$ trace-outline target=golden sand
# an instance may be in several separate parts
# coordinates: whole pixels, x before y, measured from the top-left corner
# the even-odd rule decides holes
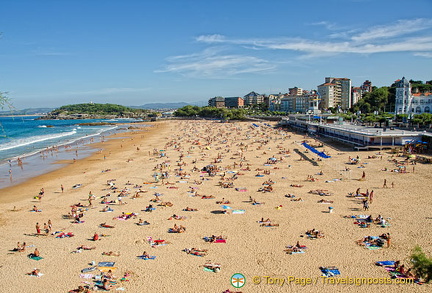
[[[430,292],[430,285],[404,284],[360,285],[334,284],[322,277],[319,267],[337,266],[341,273],[335,280],[343,282],[342,278],[367,278],[371,281],[387,280],[389,276],[385,269],[374,265],[375,261],[398,260],[408,266],[411,250],[418,244],[427,254],[432,255],[431,243],[432,207],[430,199],[431,165],[406,165],[407,173],[389,172],[396,168],[389,152],[342,152],[327,145],[323,147],[332,157],[321,161],[301,145],[303,136],[262,126],[254,127],[249,122],[225,123],[198,121],[170,121],[154,123],[150,129],[124,134],[95,146],[104,150],[58,170],[0,191],[1,258],[0,263],[1,292],[66,292],[81,285],[94,284],[92,279],[80,278],[81,270],[88,267],[90,262],[115,261],[116,277],[122,277],[125,271],[133,272],[128,281],[116,285],[128,292],[222,292],[229,289],[235,292],[285,292],[290,290],[312,292],[368,292],[372,290],[383,292]],[[376,236],[391,233],[391,246],[371,251],[354,242],[366,236]],[[391,225],[385,228],[373,224],[368,228],[361,228],[353,223],[352,215],[382,215]],[[83,223],[76,224],[62,216],[71,212],[71,206],[78,203],[87,207],[89,191],[96,196],[92,206],[85,208]],[[54,236],[34,236],[36,222],[42,226],[50,219],[54,225],[52,231],[72,232],[75,236],[61,239]],[[123,187],[130,190],[124,205],[112,204],[113,212],[104,213],[100,197],[111,193],[110,200],[115,200]],[[368,211],[364,211],[361,199],[349,197],[358,187],[363,192],[374,190],[374,197]],[[229,280],[235,272],[246,276],[246,284],[240,289],[235,289]],[[294,245],[298,242],[307,247],[302,254],[285,254],[286,245]],[[305,237],[305,231],[313,228],[322,231],[326,237],[312,240]],[[208,250],[207,256],[202,257],[186,254],[183,249],[192,247]],[[202,270],[206,261],[222,264],[220,272],[215,273]],[[212,178],[199,170],[211,163],[221,169]],[[220,234],[226,238],[226,243],[206,243],[202,237]],[[150,201],[158,192],[162,201],[174,203],[172,207],[162,207]],[[170,244],[152,248],[147,238],[166,240]],[[168,172],[170,177],[155,184],[154,172]],[[347,164],[348,158],[361,157],[364,168]],[[123,213],[138,213],[137,218],[125,220],[112,219]],[[277,227],[261,227],[258,221],[262,218],[270,218]],[[37,247],[43,260],[35,261],[26,257]],[[185,233],[167,233],[175,224],[187,227]],[[27,242],[26,252],[11,252],[18,242]],[[274,182],[272,192],[258,192],[269,179]],[[223,208],[216,201],[230,200],[228,214],[222,214]],[[96,246],[94,250],[73,253],[79,245]],[[156,260],[143,260],[136,257],[144,252],[156,256]],[[95,232],[110,235],[98,241],[89,241]],[[330,196],[310,194],[309,190],[329,190]],[[35,268],[41,269],[42,277],[27,276]],[[42,187],[46,194],[40,202],[34,198]],[[142,186],[141,198],[131,199],[138,189],[135,184]],[[173,214],[184,216],[186,220],[167,220]],[[142,211],[150,203],[157,209],[150,213]],[[139,217],[151,223],[145,226],[136,225]],[[117,191],[110,190],[107,181],[114,180]],[[234,188],[221,188],[219,181],[232,184]],[[120,256],[103,256],[107,251],[120,252]],[[267,159],[274,156],[278,163],[266,165]],[[266,204],[252,205],[249,201],[250,197]],[[112,229],[98,227],[102,223],[113,225]],[[234,209],[245,210],[245,214],[232,214]],[[43,212],[30,212],[34,204]],[[330,204],[317,203],[321,199],[334,201]],[[187,207],[199,209],[194,212],[182,211]],[[165,163],[166,167],[158,171],[154,167]],[[174,176],[176,172],[185,172],[183,178]],[[201,195],[214,196],[214,199],[202,199]],[[301,160],[296,150],[304,155],[307,160]],[[306,181],[310,174],[318,181]],[[389,188],[382,188],[385,178]],[[287,198],[286,194],[294,194],[296,198]],[[359,181],[364,170],[366,179]],[[197,191],[198,196],[192,196],[191,190]],[[237,179],[230,180],[237,172]],[[71,188],[80,183],[80,188]]]

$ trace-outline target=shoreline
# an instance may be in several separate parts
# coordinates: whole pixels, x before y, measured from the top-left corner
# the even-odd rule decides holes
[[[15,193],[27,185],[34,185],[39,186],[41,182],[50,180],[53,177],[58,177],[65,175],[74,170],[74,166],[79,167],[83,167],[80,165],[90,164],[96,160],[97,158],[114,151],[116,146],[115,140],[120,139],[124,137],[128,138],[133,137],[134,132],[147,134],[152,132],[153,127],[157,124],[155,123],[142,122],[140,129],[124,129],[124,131],[116,132],[105,137],[103,141],[89,142],[79,145],[78,157],[74,155],[75,149],[65,147],[66,145],[62,146],[63,149],[57,153],[63,154],[60,159],[55,153],[56,158],[51,159],[49,163],[43,162],[43,164],[48,164],[45,172],[33,175],[20,180],[16,183],[6,187],[0,188],[0,203],[13,203],[16,199],[5,199],[5,194]],[[41,151],[29,156],[32,166],[31,168],[37,168],[37,161],[43,160],[40,156],[43,151]],[[19,168],[15,162],[14,168]],[[37,192],[37,189],[34,190],[34,196]],[[21,198],[16,201],[21,201],[25,198]],[[10,178],[5,178],[2,180],[7,180]],[[26,160],[23,165],[27,164]],[[8,168],[7,163],[4,165]],[[65,158],[67,155],[69,159]],[[74,162],[73,158],[77,160]]]
[[[8,160],[1,161],[0,166],[0,174],[5,174],[0,177],[0,190],[4,188],[11,187],[24,182],[29,179],[57,169],[59,168],[57,161],[65,162],[89,156],[98,150],[94,145],[101,142],[105,139],[111,139],[108,137],[118,134],[132,132],[136,130],[130,127],[134,124],[124,123],[119,123],[102,131],[102,132],[80,137],[62,144],[56,145],[50,147],[18,156],[12,157]],[[141,129],[151,125],[147,123],[141,122]],[[22,164],[18,164],[18,159],[21,159]]]

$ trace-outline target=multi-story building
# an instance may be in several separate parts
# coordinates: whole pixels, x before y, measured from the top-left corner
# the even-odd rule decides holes
[[[280,93],[278,94],[272,94],[268,95],[267,99],[268,101],[268,109],[271,111],[281,111],[281,99],[286,96],[288,95]]]
[[[225,98],[223,97],[215,97],[210,99],[209,98],[208,104],[209,106],[219,108],[224,108],[225,106]]]
[[[363,95],[363,91],[361,87],[352,87],[352,105],[356,104],[362,97]]]
[[[244,99],[240,97],[225,97],[225,107],[228,108],[243,108],[244,106]]]
[[[311,96],[307,95],[303,95],[293,96],[289,95],[284,97],[281,100],[281,111],[288,113],[296,113],[294,112],[304,113],[308,111],[310,107],[310,102]]]
[[[325,77],[325,83],[318,86],[318,92],[321,97],[321,105],[322,109],[326,109],[330,107],[339,107],[343,110],[349,109],[352,105],[351,92],[351,80],[347,78],[341,78]]]
[[[372,85],[371,81],[367,80],[362,84],[361,88],[360,86],[361,90],[365,93],[366,92],[372,92]]]
[[[292,96],[299,96],[303,94],[303,90],[301,88],[295,87],[293,88],[289,88],[289,95]]]
[[[318,86],[318,93],[321,98],[320,109],[327,109],[331,107],[334,108],[340,105],[340,99],[339,95],[336,94],[336,84],[330,83],[325,83]]]
[[[352,87],[351,92],[351,105],[355,105],[361,99],[365,93],[370,92],[372,92],[372,85],[371,81],[367,80],[359,87]]]
[[[410,115],[414,114],[429,113],[431,112],[432,104],[432,93],[419,93],[421,92],[412,93],[411,83],[403,76],[402,80],[398,80],[394,83],[396,83],[395,114],[406,114]]]
[[[256,93],[256,92],[253,91],[248,94],[244,96],[244,105],[246,106],[257,105],[263,103],[264,103],[264,96]]]

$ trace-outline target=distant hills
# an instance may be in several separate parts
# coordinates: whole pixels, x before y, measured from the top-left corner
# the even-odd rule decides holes
[[[182,102],[179,102],[175,103],[150,103],[138,106],[130,106],[128,107],[139,109],[155,109],[153,110],[160,109],[175,109],[183,107],[189,105],[188,103]]]
[[[146,109],[160,110],[161,109],[176,109],[181,108],[188,105],[193,105],[202,106],[207,105],[207,101],[199,101],[201,102],[196,102],[188,103],[184,102],[166,103],[150,103],[139,106],[130,106],[131,108]]]
[[[171,110],[181,108],[188,105],[199,106],[206,106],[208,101],[200,101],[198,102],[194,102],[188,103],[184,102],[164,103],[151,103],[145,104],[138,106],[128,106],[128,107],[136,109],[159,110]],[[51,112],[59,108],[28,108],[26,109],[18,110],[0,111],[0,115],[4,116],[9,115],[43,115]]]
[[[0,111],[0,115],[39,115],[48,113],[54,110],[56,108],[26,108],[28,109],[18,110]]]

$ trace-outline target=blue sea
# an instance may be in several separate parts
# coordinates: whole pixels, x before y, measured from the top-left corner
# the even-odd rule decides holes
[[[78,159],[90,154],[93,150],[87,146],[90,143],[101,141],[104,137],[119,131],[127,131],[127,123],[133,123],[137,120],[125,119],[111,119],[107,120],[95,119],[73,120],[37,120],[38,116],[28,116],[22,117],[16,116],[14,117],[0,117],[0,188],[2,188],[19,183],[29,178],[45,173],[61,166],[52,164],[59,160],[67,160]],[[104,122],[113,123],[116,125],[81,126],[77,124],[84,123],[93,123],[95,122]],[[18,158],[20,158],[23,164],[18,164]],[[54,148],[56,151],[45,151]]]

